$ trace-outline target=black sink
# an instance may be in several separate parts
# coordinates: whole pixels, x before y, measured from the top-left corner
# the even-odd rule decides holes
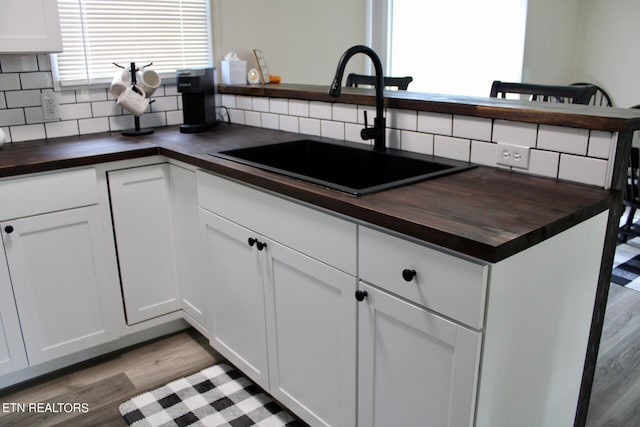
[[[214,152],[208,154],[307,181],[357,196],[384,190],[468,169],[476,166],[470,163],[416,154],[398,150],[391,150],[380,152],[353,144],[337,144],[306,139],[302,140]]]

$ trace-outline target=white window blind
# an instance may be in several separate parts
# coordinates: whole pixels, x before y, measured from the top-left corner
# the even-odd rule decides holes
[[[209,0],[58,0],[64,51],[57,55],[57,76],[62,86],[83,85],[110,81],[117,69],[114,62],[126,67],[133,61],[140,67],[152,62],[155,70],[166,77],[175,76],[176,69],[209,66],[212,62],[210,51],[208,8]]]

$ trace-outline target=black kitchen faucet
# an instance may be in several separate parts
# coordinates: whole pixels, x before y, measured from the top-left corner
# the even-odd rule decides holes
[[[386,129],[384,114],[384,101],[383,96],[384,82],[382,66],[381,62],[377,54],[369,47],[362,45],[356,45],[345,51],[339,61],[334,79],[328,92],[329,96],[338,97],[341,93],[341,85],[345,68],[347,63],[351,57],[357,53],[363,53],[370,57],[373,63],[375,71],[375,86],[376,108],[376,114],[373,127],[368,127],[367,120],[367,115],[365,110],[365,127],[361,131],[361,138],[364,140],[374,139],[374,150],[383,152],[386,151]]]

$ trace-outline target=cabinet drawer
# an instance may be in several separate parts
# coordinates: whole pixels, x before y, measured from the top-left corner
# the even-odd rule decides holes
[[[488,271],[488,266],[463,259],[396,237],[365,227],[360,227],[359,248],[359,270],[361,279],[446,316],[478,329],[483,327],[484,306]],[[415,270],[415,276],[406,280],[403,276],[403,270]]]
[[[91,205],[98,203],[97,176],[94,168],[76,170],[35,175],[0,181],[0,220],[5,220]]]
[[[206,172],[198,171],[197,176],[199,206],[254,231],[352,275],[356,275],[356,243],[357,229],[355,224],[320,211],[217,176]]]

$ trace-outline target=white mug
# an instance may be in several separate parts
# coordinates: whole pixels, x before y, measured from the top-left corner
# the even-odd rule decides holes
[[[139,87],[145,94],[147,98],[152,96],[155,91],[161,84],[161,79],[159,74],[155,71],[146,67],[142,72],[137,74],[138,83]]]
[[[131,75],[129,69],[119,69],[115,74],[112,80],[110,87],[110,93],[117,99],[125,90],[125,89],[131,85]]]
[[[122,93],[117,100],[117,104],[134,115],[139,116],[143,114],[149,104],[149,100],[145,96],[143,92],[138,88],[136,86],[130,85]]]

